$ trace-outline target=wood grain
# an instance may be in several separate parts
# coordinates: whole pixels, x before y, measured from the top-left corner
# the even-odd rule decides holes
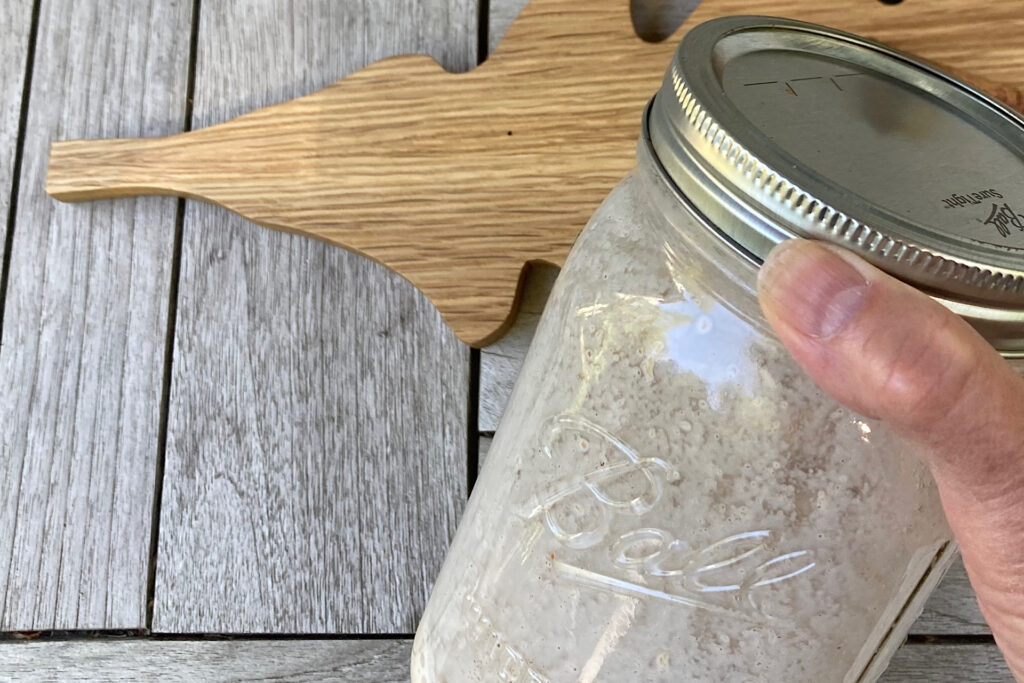
[[[343,681],[347,683],[408,683],[411,640],[244,640],[198,641],[131,639],[98,639],[49,642],[0,642],[0,678],[23,682],[66,681],[88,681],[98,683],[133,683],[137,681],[160,681],[164,683],[184,683],[224,681],[272,681],[276,683],[307,681]]]
[[[0,642],[0,670],[17,681],[93,681],[100,683],[158,680],[169,683],[201,681],[344,681],[350,683],[406,683],[409,679],[410,640],[255,640],[197,641],[132,639],[128,640],[87,640],[56,642]],[[968,680],[973,683],[1012,683],[1013,679],[997,647],[992,644],[913,644],[906,645],[898,652],[880,682],[885,683],[943,683]]]
[[[469,355],[423,296],[388,270],[352,254],[293,236],[260,230],[218,208],[190,203],[186,211],[153,629],[164,632],[412,632],[454,529],[466,494],[466,471]],[[465,0],[391,0],[364,4],[314,0],[202,4],[195,93],[196,124],[207,125],[254,107],[311,90],[394,52],[432,51],[451,68],[466,69],[476,60],[476,3]]]
[[[633,29],[640,38],[649,42],[657,42],[669,38],[695,9],[700,4],[700,0],[623,0],[628,2]],[[488,42],[490,54],[494,52],[510,26],[526,6],[530,0],[489,0]]]
[[[1014,678],[997,647],[993,644],[960,644],[910,643],[903,646],[892,659],[889,667],[880,679],[880,683],[1014,683]]]
[[[4,238],[0,243],[0,264],[4,264],[4,257],[13,188],[13,178],[20,113],[22,100],[30,30],[31,0],[21,0],[0,4],[0,222],[0,233]],[[20,470],[24,455],[6,454],[0,439],[0,486],[7,485],[4,496],[0,497],[0,525],[10,527],[18,517],[18,499],[9,493],[20,485]],[[0,531],[0,590],[5,592],[13,564],[13,534],[9,531]],[[0,624],[3,620],[4,602],[0,602]],[[2,318],[0,318],[0,342],[2,339]],[[0,300],[0,311],[4,304]]]
[[[971,586],[962,562],[958,558],[929,599],[923,612],[911,629],[911,633],[921,635],[972,635],[991,634],[991,630],[980,611],[974,591]]]
[[[57,205],[43,192],[47,150],[54,137],[167,134],[182,130],[188,47],[189,3],[182,0],[105,4],[67,0],[45,0],[41,8],[0,356],[0,535],[0,630],[144,627],[148,562],[175,203],[168,199],[148,199],[83,206]]]
[[[243,116],[220,126],[168,139],[61,143],[54,146],[48,188],[57,198],[71,200],[153,193],[177,194],[214,201],[268,227],[308,235],[359,252],[391,267],[425,293],[464,342],[481,346],[501,336],[512,313],[523,264],[539,261],[559,265],[593,209],[631,166],[643,105],[657,89],[682,31],[714,16],[740,13],[790,16],[865,34],[943,64],[953,65],[1019,107],[1024,101],[1016,85],[1024,80],[1023,17],[1016,2],[975,4],[965,0],[931,0],[890,5],[864,0],[706,0],[668,41],[650,44],[635,36],[626,0],[534,0],[517,18],[496,51],[482,66],[466,74],[449,75],[428,57],[411,56],[379,62],[313,95]]]
[[[0,4],[0,222],[0,235],[5,233],[9,212],[17,138],[24,85],[26,58],[27,60],[32,0],[7,0]],[[3,262],[5,245],[4,240],[0,240],[0,263]]]

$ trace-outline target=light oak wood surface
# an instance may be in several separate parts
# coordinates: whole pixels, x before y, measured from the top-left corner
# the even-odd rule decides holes
[[[156,632],[299,633],[412,633],[466,498],[469,354],[422,294],[384,267],[322,243],[259,229],[217,207],[188,203],[184,218],[153,622]],[[267,103],[309,91],[389,54],[420,51],[434,54],[450,68],[465,70],[476,62],[476,0],[378,0],[364,5],[326,0],[274,1],[201,2],[194,102],[195,126],[205,126]]]
[[[213,201],[265,226],[307,235],[356,251],[389,266],[425,293],[463,342],[481,346],[501,336],[512,314],[523,265],[537,261],[560,265],[594,207],[631,166],[642,106],[657,89],[679,37],[690,27],[715,16],[740,13],[786,16],[825,24],[876,38],[963,73],[1018,107],[1023,99],[1014,84],[1024,81],[1024,47],[1019,4],[1006,0],[979,6],[966,0],[927,0],[890,5],[864,0],[705,0],[674,35],[662,43],[645,42],[634,34],[628,3],[605,0],[533,0],[514,22],[492,58],[469,73],[452,75],[426,56],[410,56],[378,62],[314,94],[242,116],[222,125],[160,140],[70,141],[53,146],[48,191],[66,201],[161,192]]]
[[[0,369],[0,629],[144,628],[170,276],[176,209],[175,200],[149,198],[84,205],[57,204],[43,192],[47,151],[54,137],[158,135],[182,131],[188,49],[188,33],[164,28],[189,25],[189,3],[159,0],[112,4],[50,0],[41,2],[28,113],[3,320]],[[2,45],[5,56],[11,44],[26,45],[28,24],[22,21],[23,39]],[[0,73],[12,67],[6,58],[0,62]],[[3,24],[0,34],[15,29]]]

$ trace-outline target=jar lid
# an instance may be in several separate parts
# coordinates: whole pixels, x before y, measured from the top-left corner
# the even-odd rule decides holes
[[[716,230],[758,263],[777,242],[796,236],[822,239],[845,246],[886,271],[922,289],[970,321],[1004,352],[1024,352],[1024,119],[1010,109],[947,74],[882,44],[821,26],[777,18],[737,16],[711,20],[692,29],[683,40],[645,119],[645,135],[664,171]]]

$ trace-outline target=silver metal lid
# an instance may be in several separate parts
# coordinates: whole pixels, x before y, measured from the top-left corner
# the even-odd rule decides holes
[[[721,233],[759,262],[776,243],[794,236],[818,238],[846,246],[892,274],[923,289],[972,322],[1003,352],[1024,351],[1024,120],[1013,111],[943,72],[873,41],[812,24],[767,17],[728,17],[709,21],[691,30],[682,42],[645,120],[645,133],[659,162],[678,187]]]

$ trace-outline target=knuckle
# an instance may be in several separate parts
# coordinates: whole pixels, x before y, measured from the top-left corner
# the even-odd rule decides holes
[[[973,355],[964,351],[951,327],[954,321],[944,310],[926,313],[915,331],[908,335],[881,361],[881,380],[877,386],[885,410],[912,428],[929,429],[935,426],[935,422],[956,411],[958,404],[970,394],[969,388],[977,372],[979,360]]]

